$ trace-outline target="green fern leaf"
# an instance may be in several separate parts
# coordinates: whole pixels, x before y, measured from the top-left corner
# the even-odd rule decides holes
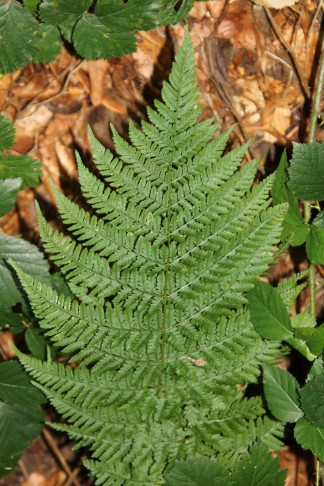
[[[211,121],[196,122],[200,113],[192,45],[187,32],[172,69],[169,83],[163,84],[162,97],[148,113],[149,121],[144,123],[141,130],[130,127],[130,144],[113,131],[118,158],[107,152],[92,138],[93,149],[100,179],[78,161],[81,189],[92,209],[91,215],[55,190],[57,205],[68,234],[53,231],[39,212],[39,223],[44,248],[64,274],[75,298],[66,297],[17,269],[18,275],[44,332],[78,367],[73,369],[67,364],[40,361],[20,354],[21,361],[55,407],[66,418],[66,423],[52,425],[58,430],[65,431],[82,446],[89,446],[93,456],[86,465],[97,479],[97,484],[118,485],[163,484],[163,476],[177,460],[183,460],[190,456],[220,457],[229,467],[259,439],[269,446],[278,445],[282,425],[264,418],[265,413],[259,398],[243,398],[246,386],[257,381],[261,365],[270,361],[278,352],[277,344],[263,341],[251,324],[246,306],[246,294],[268,267],[281,233],[281,223],[286,210],[285,206],[270,207],[269,193],[273,180],[272,176],[251,190],[258,162],[254,161],[239,170],[246,145],[222,156],[230,132],[212,140],[216,128]]]

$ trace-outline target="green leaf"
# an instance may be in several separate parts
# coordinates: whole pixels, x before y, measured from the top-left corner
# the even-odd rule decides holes
[[[312,353],[318,356],[318,355],[322,354],[324,346],[324,324],[315,328],[300,328],[295,331],[295,336],[300,339],[304,340],[306,344]]]
[[[74,29],[73,38],[75,48],[79,55],[80,55],[86,59],[103,58],[109,58],[113,56],[118,56],[135,51],[136,48],[135,35],[129,36],[129,33],[122,31],[113,32],[94,14],[84,14]],[[91,44],[89,41],[89,36],[91,39]]]
[[[42,20],[46,23],[51,25],[58,26],[62,24],[69,24],[74,25],[80,18],[86,12],[93,2],[93,0],[43,0],[40,6],[40,16]]]
[[[306,250],[308,258],[312,263],[317,264],[324,264],[324,211],[319,212],[311,225],[309,234],[306,241]]]
[[[9,326],[13,332],[20,332],[25,329],[22,325],[22,316],[12,312],[12,307],[19,303],[21,304],[23,313],[28,314],[29,310],[26,305],[19,283],[14,271],[9,263],[9,260],[16,263],[28,273],[38,279],[46,283],[50,283],[51,279],[49,272],[49,266],[42,253],[36,246],[24,240],[15,237],[4,235],[0,235],[0,327]]]
[[[292,328],[289,315],[285,306],[277,290],[270,285],[266,283],[259,281],[251,291],[247,294],[249,311],[250,311],[251,321],[258,333],[264,338],[278,341],[286,339],[293,335]]]
[[[39,5],[41,0],[23,0],[23,4],[27,10],[28,9],[32,14],[35,14],[37,11],[38,5]]]
[[[324,365],[323,358],[324,357],[320,356],[316,358],[312,364],[311,368],[307,376],[307,382],[316,377],[322,374],[324,374]]]
[[[324,200],[324,143],[313,142],[311,143],[293,143],[293,154],[290,168],[288,169],[290,180],[288,184],[289,188],[296,194],[299,199],[304,200],[311,200],[320,201]]]
[[[0,477],[7,475],[15,466],[24,450],[39,434],[43,428],[44,420],[44,415],[38,405],[31,406],[18,404],[7,403],[0,401]]]
[[[16,197],[21,185],[21,178],[15,178],[13,179],[8,179],[0,180],[0,218],[4,215],[15,205]]]
[[[324,393],[324,374],[321,374],[310,381],[301,389],[300,393],[302,406],[306,417],[310,424],[315,427],[324,429],[324,399],[323,401]]]
[[[18,361],[7,361],[0,364],[0,400],[7,403],[26,405],[33,405],[45,403],[46,399],[42,392],[34,386],[31,383],[29,376],[22,367]]]
[[[322,461],[324,461],[324,429],[319,428],[312,426],[305,418],[301,418],[297,423],[294,430],[294,435],[297,442],[305,449],[309,449],[316,456]]]
[[[8,2],[5,0],[0,0],[0,49],[1,53],[0,62],[0,71],[5,73],[10,72],[31,62],[40,62],[41,59],[49,62],[53,61],[60,50],[61,46],[58,30],[55,35],[53,29],[40,25],[30,12],[15,0]]]
[[[316,326],[316,321],[315,317],[311,316],[311,315],[308,309],[305,309],[305,310],[298,314],[292,317],[291,318],[291,323],[293,328],[297,328],[314,327]]]
[[[9,326],[13,332],[20,332],[25,329],[22,323],[22,316],[13,312],[12,309],[18,302],[23,302],[23,298],[20,292],[17,287],[17,281],[14,280],[12,273],[4,264],[0,264],[0,328],[8,327]],[[0,237],[0,243],[1,241],[1,235]]]
[[[39,162],[32,158],[28,156],[22,155],[6,155],[0,154],[0,179],[4,179],[21,177],[22,183],[22,188],[29,186],[33,187],[39,184],[41,175],[41,167]]]
[[[14,143],[15,135],[14,125],[8,116],[2,115],[0,115],[0,131],[1,135],[0,140],[0,151],[7,150],[11,148],[12,147]],[[1,6],[1,1],[0,4]]]
[[[279,420],[286,422],[296,422],[299,418],[303,416],[303,413],[299,406],[298,394],[299,386],[296,380],[289,372],[274,366],[268,366],[263,368],[264,372],[263,376],[264,386],[264,391],[268,405],[273,415]]]
[[[282,241],[288,240],[291,246],[299,246],[305,242],[309,231],[309,226],[304,223],[298,204],[298,198],[292,193],[288,187],[288,163],[286,150],[284,151],[279,164],[271,192],[273,199],[274,205],[286,202],[288,203],[288,210],[283,223],[283,228],[281,237]]]
[[[197,458],[193,459],[189,459],[186,461],[177,461],[166,477],[167,485],[172,486],[228,486],[230,483],[230,475],[226,468],[221,464],[213,460],[205,458]]]
[[[295,349],[300,353],[309,361],[313,361],[317,356],[311,352],[306,343],[303,339],[298,338],[294,337],[291,337],[286,340],[289,345]]]
[[[25,334],[25,340],[28,348],[32,355],[41,360],[43,360],[46,358],[47,350],[47,343],[45,338],[41,330],[35,327],[30,326]]]
[[[252,450],[250,454],[245,454],[242,459],[238,463],[232,476],[232,486],[239,486],[285,486],[286,470],[280,470],[280,461],[278,457],[273,458],[266,445],[261,442],[259,442]],[[205,483],[206,486],[209,483]]]

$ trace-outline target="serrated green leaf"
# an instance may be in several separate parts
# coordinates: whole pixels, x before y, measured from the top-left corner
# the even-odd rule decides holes
[[[30,406],[0,402],[0,477],[7,475],[15,466],[24,450],[39,434],[43,427],[44,421],[44,417],[43,413],[38,405]]]
[[[258,333],[264,338],[278,341],[286,339],[293,335],[292,328],[289,315],[285,306],[278,292],[270,285],[264,282],[259,281],[251,291],[247,295],[251,321]]]
[[[46,399],[42,392],[34,386],[32,384],[29,376],[22,367],[18,361],[8,361],[6,362],[0,363],[0,400],[7,403],[26,405],[36,405],[45,403]]]
[[[15,0],[8,3],[6,0],[0,0],[0,49],[1,53],[0,60],[0,71],[5,73],[10,72],[29,63],[42,59],[48,62],[53,61],[60,50],[61,44],[58,31],[55,38],[53,31],[45,26],[41,26],[30,12]],[[50,33],[50,44],[46,42],[46,36]]]
[[[16,155],[6,155],[0,154],[0,179],[4,179],[21,177],[22,183],[22,188],[29,186],[33,187],[39,184],[41,175],[41,167],[39,162],[32,158],[28,156],[22,155],[14,156]]]
[[[35,14],[37,11],[38,5],[39,5],[41,0],[23,0],[23,4],[27,10],[28,9],[32,14]]]
[[[317,264],[324,264],[324,213],[322,210],[316,217],[312,223],[310,227],[310,232],[307,238],[306,243],[306,250],[308,258],[312,263]]]
[[[13,332],[20,332],[25,329],[22,325],[22,315],[17,314],[12,312],[12,307],[19,303],[22,307],[22,311],[26,314],[29,310],[26,305],[19,283],[14,271],[9,263],[9,260],[18,263],[21,268],[25,268],[26,273],[32,275],[45,283],[50,283],[51,279],[48,262],[45,260],[44,256],[36,246],[24,240],[10,236],[4,235],[0,235],[0,327],[9,326]]]
[[[317,428],[324,429],[324,373],[310,380],[300,391],[301,402],[307,419],[311,425]]]
[[[293,328],[297,328],[314,327],[316,326],[316,321],[315,317],[311,316],[311,315],[308,309],[305,309],[305,310],[298,314],[292,317],[291,318],[291,323]]]
[[[232,475],[232,486],[239,486],[246,485],[251,486],[284,486],[286,475],[286,470],[280,470],[280,461],[278,457],[273,458],[266,445],[261,442],[259,442],[252,450],[250,454],[245,454],[242,459],[238,463]]]
[[[8,116],[2,115],[0,115],[0,151],[6,150],[10,149],[13,145],[14,144],[15,134],[14,125]],[[1,6],[1,1],[0,4]]]
[[[324,374],[324,363],[323,358],[324,357],[320,356],[316,358],[312,364],[311,368],[307,376],[307,382],[318,376],[322,374]]]
[[[10,210],[11,210],[15,203],[17,194],[20,188],[21,184],[21,178],[16,178],[12,179],[8,179],[0,180],[0,218],[4,215]]]
[[[213,460],[205,458],[198,458],[185,461],[177,461],[166,477],[167,485],[172,486],[228,486],[230,483],[230,475],[226,468],[221,464]]]
[[[74,46],[79,55],[80,55],[86,59],[103,58],[109,58],[113,56],[118,56],[135,51],[136,48],[135,35],[130,36],[128,31],[114,32],[105,25],[102,22],[95,14],[84,14],[75,27],[73,35]],[[91,39],[91,44],[89,41],[89,36]]]
[[[32,355],[41,360],[45,360],[47,353],[47,343],[45,338],[39,329],[35,327],[30,326],[25,334],[25,340],[28,348]]]
[[[304,418],[301,418],[297,423],[294,430],[294,435],[297,442],[305,449],[309,449],[316,456],[322,461],[324,461],[324,429],[317,428],[313,426]]]
[[[272,366],[266,366],[263,373],[264,391],[268,405],[272,414],[279,420],[286,422],[295,422],[304,415],[299,405],[298,393],[299,387],[297,382],[293,376],[288,372],[280,368]]]
[[[288,184],[289,188],[296,194],[299,199],[304,200],[313,200],[320,201],[324,200],[324,143],[313,142],[311,143],[293,143],[293,155],[291,161],[291,165],[288,170],[290,180]]]
[[[295,337],[304,340],[310,351],[317,356],[323,352],[324,344],[324,324],[315,328],[300,328],[295,331]]]
[[[287,202],[289,206],[283,224],[283,228],[281,237],[283,242],[288,239],[290,246],[299,246],[305,242],[309,231],[309,225],[305,224],[304,222],[298,206],[298,198],[292,193],[288,187],[288,163],[286,150],[284,152],[279,163],[271,193],[273,200],[274,205]]]
[[[41,19],[46,23],[51,25],[58,26],[65,23],[74,25],[84,13],[86,13],[88,9],[94,1],[90,0],[43,0],[40,6],[39,10]]]

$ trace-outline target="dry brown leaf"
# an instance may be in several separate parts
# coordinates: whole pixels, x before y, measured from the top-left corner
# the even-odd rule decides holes
[[[270,8],[281,9],[290,6],[294,5],[297,1],[298,0],[252,0],[254,3],[260,6]]]

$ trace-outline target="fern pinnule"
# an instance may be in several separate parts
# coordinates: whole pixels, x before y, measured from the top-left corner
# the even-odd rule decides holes
[[[163,476],[176,460],[192,455],[221,456],[230,466],[256,440],[257,434],[269,445],[277,443],[273,437],[282,433],[280,426],[264,419],[264,411],[259,398],[244,398],[247,383],[255,383],[260,373],[260,365],[271,360],[278,351],[278,344],[266,342],[257,334],[249,319],[245,294],[268,267],[281,233],[281,223],[286,207],[278,205],[272,208],[269,193],[274,177],[268,178],[251,190],[258,162],[254,160],[239,170],[247,145],[222,155],[230,130],[211,141],[218,126],[209,121],[196,122],[201,111],[194,67],[193,47],[187,32],[172,69],[169,83],[164,84],[161,101],[156,102],[141,130],[130,126],[130,144],[113,131],[118,158],[109,153],[91,136],[94,156],[101,178],[94,175],[78,160],[81,190],[92,209],[91,215],[55,190],[58,208],[68,233],[64,236],[53,230],[39,212],[39,224],[44,247],[66,278],[74,297],[60,296],[52,289],[16,269],[43,331],[78,367],[72,370],[69,364],[39,361],[20,354],[21,361],[57,409],[66,418],[66,423],[53,425],[92,450],[92,459],[86,463],[99,484],[121,486],[164,484]]]

